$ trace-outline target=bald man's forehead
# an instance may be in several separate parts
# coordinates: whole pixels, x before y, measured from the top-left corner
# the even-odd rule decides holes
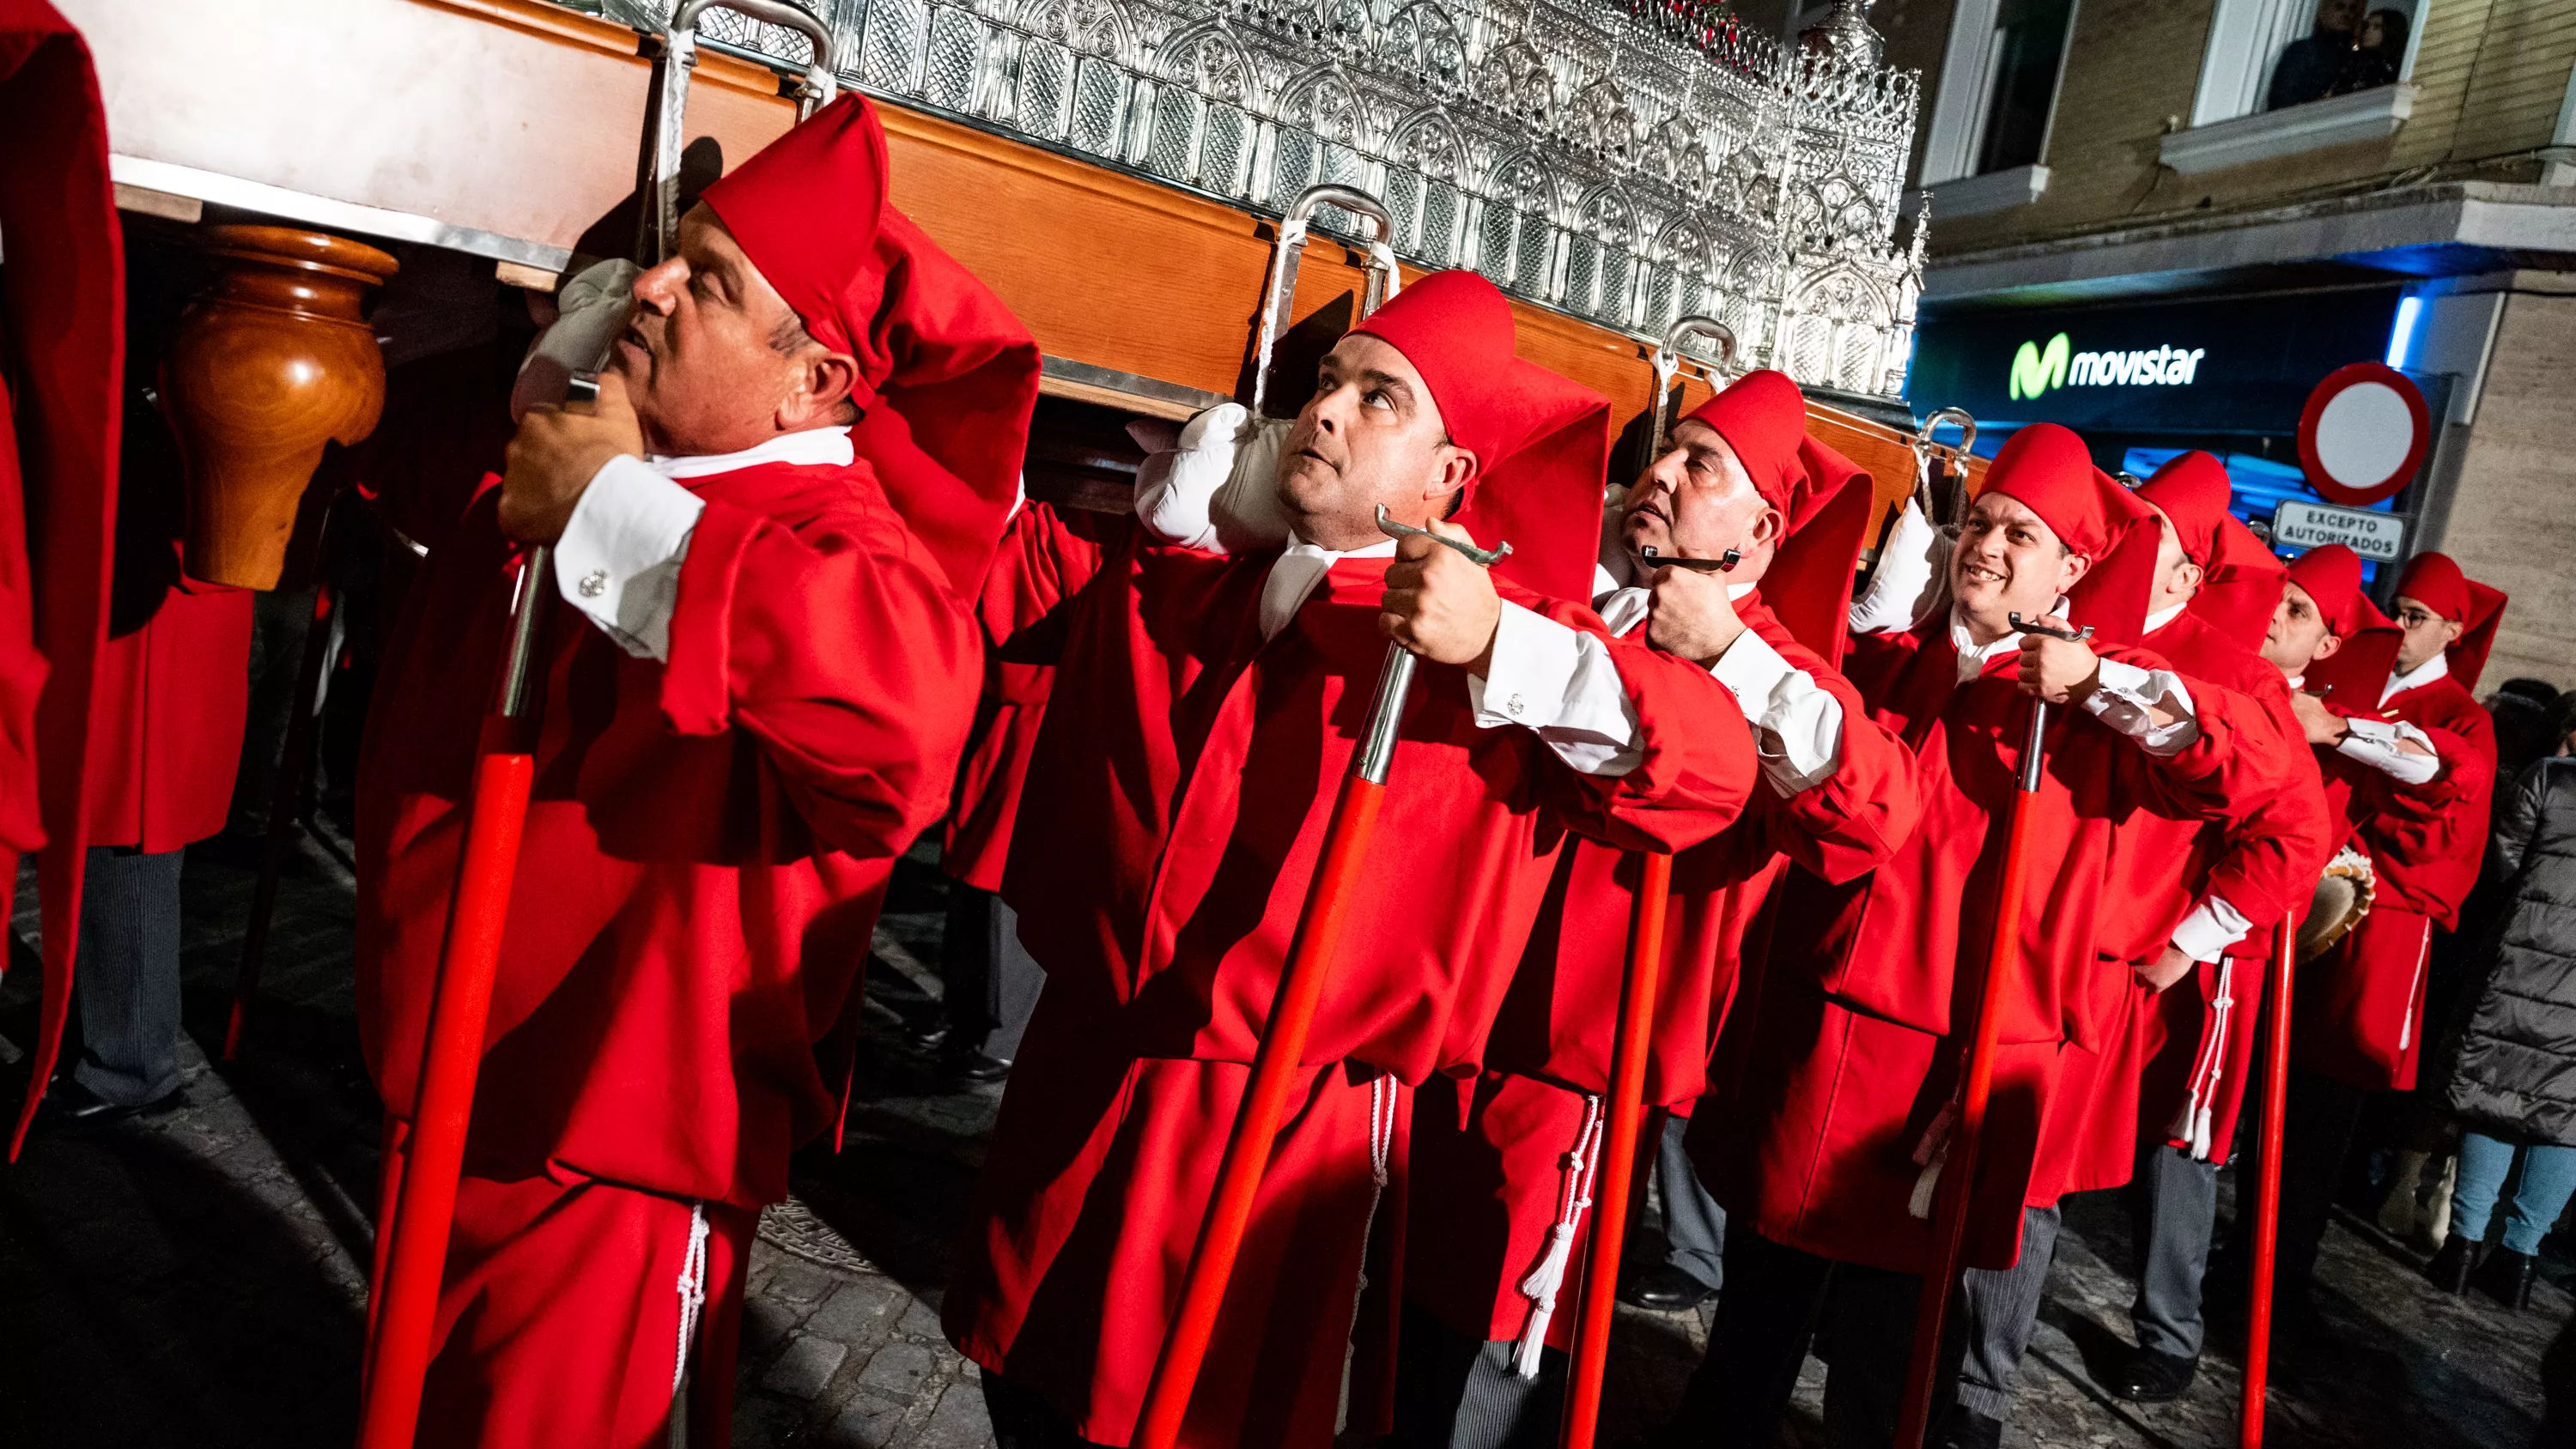
[[[1417,415],[1426,418],[1445,434],[1446,428],[1437,401],[1419,371],[1399,349],[1373,334],[1354,332],[1345,335],[1326,356],[1338,375],[1348,380],[1373,374],[1400,385],[1410,396]]]

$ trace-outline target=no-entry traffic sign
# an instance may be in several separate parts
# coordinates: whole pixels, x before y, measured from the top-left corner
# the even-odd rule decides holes
[[[2296,437],[2306,479],[2330,502],[2362,508],[2395,495],[2420,468],[2430,442],[2430,414],[2419,390],[2401,373],[2381,363],[2350,363],[2329,374],[2310,394]]]

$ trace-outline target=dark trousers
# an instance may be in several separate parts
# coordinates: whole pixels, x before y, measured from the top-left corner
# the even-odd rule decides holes
[[[1770,1449],[1811,1345],[1829,1364],[1825,1409],[1826,1442],[1831,1449],[1886,1449],[1894,1436],[1920,1298],[1921,1276],[1831,1261],[1772,1241],[1739,1227],[1729,1235],[1725,1260],[1726,1285],[1702,1363],[1692,1375],[1668,1442],[1723,1449]],[[1956,1385],[1965,1348],[1965,1306],[1955,1297],[1940,1367],[1940,1385]],[[1955,1390],[1936,1386],[1933,1402],[1937,1407],[1956,1398]]]
[[[1545,1449],[1558,1441],[1568,1360],[1564,1352],[1544,1348],[1538,1375],[1525,1380],[1514,1373],[1515,1341],[1483,1341],[1457,1331],[1433,1314],[1408,1301],[1402,1309],[1391,1443],[1399,1449]]]
[[[83,1047],[71,1070],[75,1081],[104,1100],[133,1107],[155,1101],[180,1087],[180,876],[183,851],[149,854],[123,847],[92,847],[87,851],[75,983]]]
[[[1654,1184],[1660,1205],[1665,1243],[1664,1263],[1714,1291],[1724,1285],[1725,1212],[1703,1187],[1683,1143],[1690,1119],[1666,1114],[1654,1165]]]
[[[1006,1061],[1015,1056],[1044,982],[1044,973],[1018,940],[1015,914],[996,894],[951,881],[941,971],[950,1050],[974,1049]]]
[[[2130,1198],[2134,1242],[2140,1260],[2138,1290],[2131,1311],[2136,1340],[2142,1350],[2183,1358],[2198,1358],[2205,1339],[2203,1288],[2215,1224],[2219,1163],[2194,1160],[2188,1153],[2152,1139],[2142,1145]]]
[[[2284,1113],[2278,1235],[2274,1279],[2275,1301],[2289,1300],[2293,1310],[2304,1305],[2352,1139],[2371,1093],[2293,1064],[2289,1069]],[[2229,1250],[2239,1264],[2251,1266],[2251,1223],[2261,1207],[2252,1180],[2251,1165],[2259,1161],[2259,1143],[2252,1143],[2241,1159],[2246,1165]],[[2248,1124],[2259,1124],[2259,1115],[2248,1114]]]

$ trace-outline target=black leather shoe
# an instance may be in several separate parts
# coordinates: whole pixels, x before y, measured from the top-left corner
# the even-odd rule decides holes
[[[183,1089],[176,1089],[144,1104],[123,1104],[103,1098],[70,1076],[58,1078],[48,1087],[32,1128],[37,1132],[64,1132],[93,1130],[134,1117],[158,1117],[185,1105]]]
[[[2425,1276],[2440,1290],[2456,1295],[2465,1293],[2473,1271],[2484,1256],[2484,1244],[2470,1242],[2463,1233],[2450,1233],[2424,1269]]]
[[[2113,1394],[2131,1401],[2145,1403],[2168,1402],[2183,1396],[2196,1377],[2197,1358],[2141,1349],[2133,1354],[2128,1364],[2116,1375],[2109,1386]]]
[[[1718,1290],[1667,1264],[1657,1266],[1641,1274],[1620,1291],[1618,1300],[1631,1306],[1656,1312],[1677,1313],[1692,1311],[1717,1296]]]
[[[2522,1310],[2528,1308],[2536,1273],[2536,1257],[2497,1247],[2484,1256],[2471,1276],[2472,1285],[2509,1309]]]
[[[1991,1417],[1963,1407],[1955,1407],[1947,1422],[1940,1426],[1933,1440],[1936,1449],[1999,1449],[2005,1425],[2003,1420]]]
[[[1004,1080],[1009,1074],[1011,1063],[1010,1059],[994,1057],[972,1047],[961,1050],[943,1051],[940,1057],[942,1074],[955,1081],[970,1084],[988,1084]]]

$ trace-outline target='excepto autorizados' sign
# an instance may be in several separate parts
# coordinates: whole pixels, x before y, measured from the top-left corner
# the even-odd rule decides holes
[[[2402,555],[2407,520],[2406,516],[2293,500],[2279,504],[2273,522],[2273,543],[2306,549],[2342,543],[2366,560],[2395,563]]]
[[[2064,386],[2188,386],[2194,381],[2206,348],[2181,349],[2169,346],[2126,351],[2072,353],[2069,335],[2061,331],[2044,344],[2027,341],[2020,346],[2011,364],[2008,393],[2015,400],[2039,398],[2052,388]]]

